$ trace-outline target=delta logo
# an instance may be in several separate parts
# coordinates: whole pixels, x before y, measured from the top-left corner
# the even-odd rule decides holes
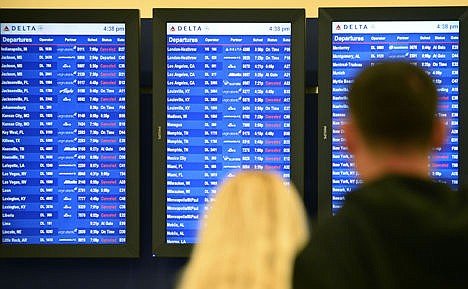
[[[37,29],[35,26],[29,25],[15,25],[8,27],[9,26],[5,26],[3,29],[4,32],[24,32],[28,32],[37,31]]]
[[[368,28],[367,24],[342,24],[341,26],[339,25],[338,25],[334,28],[338,31],[339,30],[367,30]]]
[[[185,32],[195,32],[202,31],[202,30],[201,26],[197,25],[179,25],[175,26],[171,26],[170,29],[171,32],[176,32],[174,31],[180,32],[184,31]]]

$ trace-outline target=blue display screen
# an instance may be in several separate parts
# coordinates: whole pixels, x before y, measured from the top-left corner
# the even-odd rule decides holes
[[[167,169],[166,240],[168,244],[195,243],[200,219],[211,202],[222,179],[233,175],[237,170],[272,170],[278,172],[286,181],[290,182],[290,122],[291,38],[291,23],[167,23]]]
[[[433,79],[438,88],[439,96],[438,115],[446,121],[448,134],[442,147],[434,151],[431,156],[430,173],[435,180],[446,183],[455,189],[458,184],[458,101],[459,25],[458,21],[370,21],[366,22],[332,22],[332,161],[332,209],[333,215],[340,209],[345,199],[345,195],[354,189],[362,182],[354,168],[352,157],[347,150],[341,128],[348,115],[347,98],[348,88],[356,74],[364,67],[380,60],[395,60],[408,61],[426,70]]]
[[[41,23],[1,23],[1,50],[2,160],[2,244],[126,244],[126,61],[125,24]]]

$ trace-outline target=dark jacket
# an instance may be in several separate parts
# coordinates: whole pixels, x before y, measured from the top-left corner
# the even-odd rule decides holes
[[[296,260],[294,272],[294,289],[310,288],[314,289],[339,288],[397,288],[401,289],[430,288],[468,288],[468,196],[466,192],[455,192],[445,185],[421,179],[398,176],[388,176],[381,179],[364,185],[359,189],[347,195],[346,202],[337,215],[324,222],[312,231],[312,238],[309,244]]]

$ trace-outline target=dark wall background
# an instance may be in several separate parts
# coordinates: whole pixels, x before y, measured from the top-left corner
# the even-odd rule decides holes
[[[152,34],[151,19],[142,19],[141,32],[141,72],[140,121],[141,127],[140,134],[141,138],[140,199],[141,203],[140,212],[141,235],[140,240],[140,258],[134,259],[0,259],[0,288],[5,289],[75,289],[91,288],[108,289],[170,289],[174,288],[178,273],[186,262],[186,258],[153,258],[151,252],[151,227],[152,210],[151,206],[152,184],[151,152],[152,146],[152,96],[151,92],[152,72]],[[309,214],[314,220],[317,211],[316,202],[317,198],[316,187],[317,155],[316,151],[317,131],[317,96],[316,92],[318,63],[318,23],[317,19],[307,19],[306,60],[306,92],[305,141],[305,184],[304,201]]]

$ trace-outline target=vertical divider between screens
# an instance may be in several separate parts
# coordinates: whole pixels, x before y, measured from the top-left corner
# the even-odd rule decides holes
[[[292,23],[292,36],[295,37],[292,47],[293,55],[296,57],[292,59],[291,74],[296,73],[295,80],[292,84],[291,91],[292,89],[291,100],[292,109],[291,122],[291,141],[292,145],[291,152],[291,179],[300,194],[304,196],[305,191],[304,182],[304,153],[305,139],[304,134],[305,126],[304,122],[305,104],[305,24],[305,10],[297,11],[297,14]],[[294,164],[295,168],[292,167]]]
[[[468,5],[459,18],[460,22],[460,28],[459,67],[459,121],[460,119],[459,128],[459,139],[460,143],[459,150],[459,184],[462,189],[468,189],[468,171],[466,167],[468,166],[468,157],[467,153],[468,149],[468,115],[467,111],[468,107],[468,37]]]
[[[319,55],[318,62],[319,72],[318,113],[317,117],[318,121],[318,126],[317,130],[318,134],[317,138],[318,142],[317,147],[318,151],[317,162],[317,180],[318,200],[317,217],[319,222],[324,218],[331,215],[331,139],[332,135],[331,114],[331,33],[332,17],[324,9],[319,9]]]
[[[153,11],[153,103],[153,145],[153,217],[153,257],[159,254],[158,250],[162,250],[165,244],[165,234],[166,228],[164,223],[166,211],[165,205],[166,191],[166,172],[165,170],[166,160],[166,85],[164,80],[166,73],[166,64],[164,60],[166,55],[165,51],[166,45],[165,18],[161,15]]]

